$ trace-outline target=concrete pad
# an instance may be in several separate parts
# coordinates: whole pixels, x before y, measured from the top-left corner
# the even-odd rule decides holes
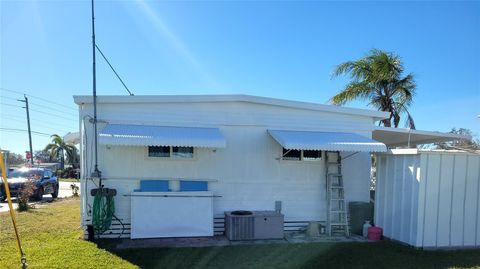
[[[324,234],[321,235],[316,237],[311,237],[307,235],[303,232],[292,232],[288,233],[285,233],[285,240],[289,242],[290,243],[296,243],[319,242],[331,242],[329,243],[336,242],[369,242],[368,240],[360,236],[356,235],[351,235],[350,237],[340,236],[328,236]]]
[[[319,242],[327,243],[350,242],[371,242],[364,238],[356,235],[350,237],[338,236],[328,237],[330,236],[323,235],[316,237],[309,237],[303,232],[287,232],[284,239],[266,240],[254,240],[230,241],[223,235],[208,237],[195,237],[173,238],[138,239],[122,239],[120,243],[117,246],[118,249],[154,248],[171,248],[194,247],[216,247],[242,245],[254,245],[277,244],[290,244],[313,243],[321,243]]]
[[[168,238],[140,239],[123,239],[122,242],[117,245],[117,249],[125,249],[148,248],[170,248],[193,247],[205,247],[226,246],[230,244],[229,240],[224,236],[214,236],[212,237],[202,237]]]

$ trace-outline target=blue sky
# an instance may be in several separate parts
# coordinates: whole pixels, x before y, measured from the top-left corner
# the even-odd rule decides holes
[[[480,134],[480,66],[480,2],[296,2],[250,1],[246,2],[190,1],[98,1],[96,3],[96,25],[97,43],[135,94],[220,94],[239,93],[322,103],[326,102],[347,83],[345,78],[331,79],[332,68],[337,64],[363,56],[372,48],[393,51],[402,57],[407,71],[415,74],[418,86],[414,105],[410,108],[418,129],[448,131],[453,127],[467,127]],[[89,1],[0,1],[0,126],[0,146],[20,153],[29,149],[26,132],[5,129],[26,129],[25,113],[17,99],[21,97],[18,92],[30,95],[32,124],[33,131],[46,134],[57,133],[61,134],[78,129],[77,115],[72,95],[91,94],[91,33]],[[122,95],[127,93],[98,54],[98,93],[102,95]],[[49,141],[48,135],[35,134],[33,138],[34,150],[43,148]],[[347,106],[366,107],[365,103],[355,102]]]

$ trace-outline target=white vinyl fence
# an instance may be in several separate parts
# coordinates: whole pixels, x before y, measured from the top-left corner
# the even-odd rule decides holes
[[[378,155],[377,164],[377,177],[375,207],[375,224],[384,229],[384,236],[416,247],[427,248],[447,248],[480,247],[480,208],[479,203],[480,183],[480,155],[455,151],[428,151],[406,150],[393,150],[388,154]]]

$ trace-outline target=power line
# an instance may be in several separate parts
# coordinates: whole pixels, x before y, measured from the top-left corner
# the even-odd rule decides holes
[[[4,131],[21,132],[27,132],[29,131],[24,129],[10,128],[6,128],[0,127],[0,130]],[[42,135],[47,136],[51,136],[51,134],[43,133],[44,132],[31,131],[32,134]]]
[[[50,104],[55,104],[66,108],[69,109],[77,111],[77,109],[72,107],[67,106],[63,104],[59,103],[36,96],[28,94],[26,94],[28,97],[32,97],[41,100]],[[18,91],[13,90],[1,87],[0,86],[0,90],[14,93],[22,95],[24,95],[25,93]]]
[[[61,110],[40,104],[33,102],[30,101],[29,104],[32,105],[40,107],[44,109],[48,109],[54,111],[62,113],[71,113],[73,112],[68,112],[65,110]],[[17,101],[20,99],[16,98],[15,98],[7,96],[0,96],[0,100],[2,98]]]
[[[74,118],[69,118],[65,117],[55,114],[47,112],[41,111],[34,109],[30,109],[31,111],[35,111],[35,112],[44,114],[57,117],[72,121],[78,121],[73,119]]]
[[[35,106],[41,107],[45,109],[47,109],[58,112],[63,113],[73,113],[71,112],[67,112],[64,110],[60,110],[55,108],[47,107],[49,106],[44,106],[44,105],[32,102],[29,103]]]
[[[76,128],[74,127],[55,123],[54,125],[51,125],[51,122],[34,119],[31,118],[32,125],[35,127],[36,126],[41,128],[42,129],[48,129],[57,132],[62,133],[66,133],[70,132]],[[12,119],[14,119],[23,121],[26,119],[24,118],[19,116],[8,114],[3,114],[0,116],[7,116],[3,118]]]
[[[21,95],[25,94],[21,92],[8,89],[2,87],[1,89],[0,87],[0,90],[11,92],[16,93]]]
[[[17,116],[17,115],[8,114],[2,113],[0,116],[4,116],[4,118],[17,118],[15,119],[25,120],[25,118]],[[31,118],[33,124],[34,123],[41,122],[47,124],[52,124],[52,122],[50,121],[42,120],[35,118]],[[70,129],[74,129],[78,128],[78,125],[75,125],[75,127],[71,126],[64,125],[62,124],[54,123],[55,126],[59,126]]]
[[[36,122],[35,122],[32,120],[31,122],[34,127],[37,126],[43,128],[45,128],[59,132],[65,132],[65,133],[69,132],[68,130],[61,128],[56,128],[56,126],[49,125]],[[66,128],[69,129],[70,129],[71,132],[71,128]]]
[[[34,109],[29,109],[32,111],[33,111],[44,114],[57,117],[68,120],[77,122],[77,120],[73,118],[69,118],[56,114],[48,112],[38,110]],[[21,106],[8,104],[0,102],[0,105],[2,105],[14,107],[25,108]]]
[[[71,107],[64,105],[60,103],[54,102],[50,100],[49,100],[36,96],[28,95],[27,93],[27,96],[35,98],[45,102],[49,104],[55,104],[71,110],[78,111],[76,108]]]
[[[7,104],[2,102],[0,102],[0,105],[14,107],[24,108],[22,106],[16,105]]]
[[[18,99],[19,98],[15,98],[6,96],[1,95],[3,96],[0,96],[2,98],[9,99],[17,101]]]
[[[2,113],[1,116],[6,116],[7,119],[11,119],[10,118],[21,120],[26,120],[24,119],[26,118],[22,117],[16,115],[6,114]]]

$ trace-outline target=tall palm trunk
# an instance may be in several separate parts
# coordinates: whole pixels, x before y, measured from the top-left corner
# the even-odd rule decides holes
[[[382,97],[381,107],[381,111],[390,112],[390,117],[381,121],[385,127],[391,127],[392,112],[391,105],[391,101],[385,88],[386,95],[383,99]]]
[[[65,162],[64,154],[64,150],[65,149],[61,148],[61,168],[63,171]]]

